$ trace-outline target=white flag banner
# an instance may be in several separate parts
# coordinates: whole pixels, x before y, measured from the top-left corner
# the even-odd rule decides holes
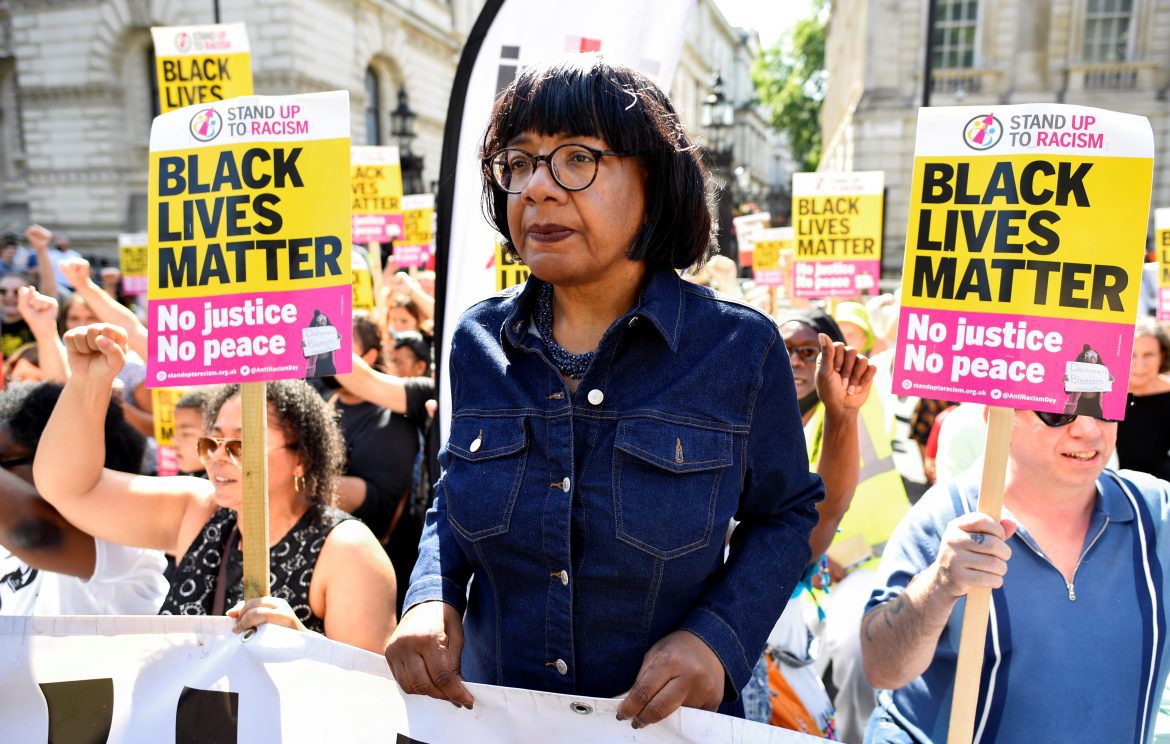
[[[448,112],[440,180],[436,302],[442,313],[438,320],[441,347],[437,350],[442,432],[445,438],[451,413],[449,380],[441,366],[446,363],[451,337],[461,314],[471,305],[499,291],[504,272],[496,260],[496,233],[482,217],[480,148],[495,98],[515,77],[520,68],[563,59],[568,52],[597,53],[609,62],[636,68],[668,92],[682,48],[686,24],[696,0],[568,0],[556,3],[545,0],[487,0],[469,37],[457,70]],[[513,278],[527,276],[524,272],[507,272]]]
[[[396,742],[400,744],[588,744],[601,741],[665,744],[677,742],[739,742],[743,744],[798,744],[821,741],[805,735],[685,707],[660,723],[638,730],[616,719],[617,700],[578,697],[475,684],[468,685],[476,701],[474,710],[457,709],[445,701],[401,693],[382,657],[314,634],[267,625],[249,638],[231,632],[232,619],[221,617],[89,617],[39,618],[0,617],[0,742],[89,741],[153,744],[178,741],[265,742]]]

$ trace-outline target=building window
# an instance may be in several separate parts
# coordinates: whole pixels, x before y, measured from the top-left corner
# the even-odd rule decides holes
[[[1112,63],[1125,61],[1129,58],[1134,0],[1088,0],[1086,7],[1085,33],[1083,54],[1085,62]]]
[[[935,69],[971,68],[975,66],[976,35],[978,20],[978,0],[933,0],[936,4],[935,24],[932,30],[933,57],[932,64]]]
[[[382,144],[380,121],[381,106],[378,75],[372,67],[367,67],[365,75],[365,88],[367,99],[367,106],[365,110],[365,118],[367,145],[378,145]]]

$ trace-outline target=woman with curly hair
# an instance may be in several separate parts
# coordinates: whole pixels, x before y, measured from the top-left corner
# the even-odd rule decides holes
[[[200,439],[199,452],[207,467],[209,480],[185,477],[153,478],[104,470],[101,431],[113,381],[124,362],[127,340],[123,329],[105,323],[74,329],[64,339],[73,373],[47,426],[34,465],[34,478],[44,497],[82,530],[112,542],[164,550],[180,558],[173,583],[161,610],[163,614],[219,614],[229,607],[238,631],[269,622],[295,629],[321,631],[328,637],[379,653],[384,648],[395,626],[395,575],[386,554],[365,525],[331,506],[344,457],[341,435],[327,405],[301,380],[268,383],[267,451],[271,596],[243,602],[239,514],[243,499],[241,457],[242,407],[238,386],[223,386],[204,409],[210,436]]]

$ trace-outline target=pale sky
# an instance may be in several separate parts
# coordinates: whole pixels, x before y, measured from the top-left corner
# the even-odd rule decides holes
[[[759,34],[762,44],[766,47],[773,43],[798,20],[811,14],[811,0],[713,0],[728,21],[734,26],[755,29]]]

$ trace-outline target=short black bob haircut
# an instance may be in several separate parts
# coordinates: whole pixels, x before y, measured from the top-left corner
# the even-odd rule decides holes
[[[584,136],[601,138],[614,151],[636,155],[645,179],[646,209],[643,226],[632,244],[628,258],[645,261],[649,268],[671,267],[678,270],[700,265],[710,256],[713,244],[711,208],[708,195],[708,174],[697,147],[688,137],[669,99],[649,78],[631,68],[609,64],[596,57],[586,57],[542,67],[523,68],[516,79],[497,98],[482,145],[481,157],[489,157],[522,134]],[[508,194],[496,186],[486,163],[481,169],[484,216],[503,237],[504,249],[516,254],[507,221]]]

